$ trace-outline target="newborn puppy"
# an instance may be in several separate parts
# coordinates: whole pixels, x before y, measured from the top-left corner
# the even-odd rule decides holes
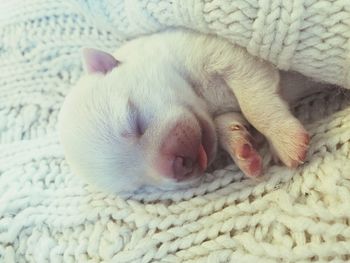
[[[59,119],[60,138],[64,148],[66,158],[73,172],[86,178],[92,183],[106,190],[114,192],[134,190],[145,185],[151,185],[163,188],[179,187],[197,181],[215,157],[218,143],[230,154],[235,162],[247,176],[255,177],[261,174],[262,170],[261,158],[253,145],[253,140],[247,129],[249,123],[265,136],[276,155],[287,167],[295,167],[304,161],[308,145],[309,137],[302,125],[291,113],[286,102],[281,97],[281,84],[279,71],[270,64],[250,55],[243,49],[215,36],[199,34],[191,31],[174,30],[143,37],[130,41],[117,50],[113,55],[94,49],[85,49],[83,53],[84,63],[87,74],[83,76],[67,97],[63,105]]]

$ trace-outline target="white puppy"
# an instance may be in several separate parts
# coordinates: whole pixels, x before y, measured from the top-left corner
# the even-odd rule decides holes
[[[181,30],[174,30],[143,37],[130,41],[117,50],[113,55],[93,49],[85,49],[83,57],[87,75],[83,76],[67,97],[61,110],[59,127],[61,140],[64,147],[66,158],[73,172],[86,178],[92,183],[106,190],[114,192],[135,190],[144,185],[152,185],[163,188],[176,187],[196,181],[215,157],[218,141],[247,176],[258,176],[262,170],[261,158],[253,145],[253,140],[247,130],[247,121],[266,137],[278,158],[289,167],[295,167],[302,163],[306,154],[309,138],[307,133],[298,120],[291,114],[285,101],[281,98],[280,91],[281,84],[279,71],[270,64],[250,55],[243,49],[213,35],[207,35]],[[295,97],[294,90],[290,96]]]

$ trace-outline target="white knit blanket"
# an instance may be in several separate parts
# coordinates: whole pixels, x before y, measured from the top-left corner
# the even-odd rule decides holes
[[[152,192],[121,197],[98,192],[70,173],[57,138],[57,116],[65,95],[81,74],[80,48],[87,45],[112,51],[126,39],[172,26],[182,26],[205,32],[214,32],[247,48],[249,52],[275,63],[279,68],[295,70],[315,78],[350,87],[350,0],[87,0],[18,0],[0,1],[0,258],[0,262],[228,262],[349,262],[350,255],[350,94],[323,93],[309,97],[300,102],[295,111],[312,135],[310,151],[305,164],[296,171],[291,171],[284,167],[270,166],[266,171],[266,177],[259,182],[246,180],[234,165],[220,166],[212,173],[207,173],[205,182],[199,187],[175,192]]]

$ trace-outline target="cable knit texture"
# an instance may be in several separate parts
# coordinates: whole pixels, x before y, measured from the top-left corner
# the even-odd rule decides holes
[[[113,51],[125,40],[172,26],[180,26],[217,34],[245,47],[253,54],[270,61],[282,69],[296,70],[316,79],[350,87],[350,0],[342,0],[93,0],[13,0],[0,2],[0,262],[258,262],[348,262],[350,257],[350,101],[348,93],[323,92],[304,99],[295,106],[296,115],[305,123],[311,135],[311,147],[305,164],[294,172],[280,166],[268,166],[265,178],[257,182],[243,178],[242,174],[232,163],[225,166],[219,162],[213,172],[207,174],[201,187],[171,192],[152,191],[122,196],[109,195],[95,190],[70,173],[57,138],[57,115],[66,94],[82,73],[80,49],[83,45]],[[265,154],[265,164],[269,159],[269,154]]]

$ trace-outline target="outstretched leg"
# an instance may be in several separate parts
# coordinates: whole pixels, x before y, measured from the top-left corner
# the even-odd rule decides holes
[[[175,35],[179,38],[169,39],[169,46],[176,41],[178,47],[174,52],[177,59],[183,58],[182,64],[185,65],[183,71],[194,80],[199,83],[208,76],[222,77],[235,95],[244,116],[250,124],[266,137],[272,147],[279,157],[282,162],[289,167],[295,167],[304,161],[309,142],[309,138],[308,134],[301,124],[291,113],[285,101],[283,101],[279,93],[279,73],[277,69],[269,63],[262,60],[251,55],[243,48],[236,46],[221,38],[210,35],[203,35],[190,32]]]
[[[232,89],[239,103],[242,112],[246,119],[259,131],[266,137],[272,147],[283,163],[289,167],[296,167],[303,162],[306,156],[309,140],[308,134],[299,121],[292,115],[286,102],[283,101],[279,93],[279,73],[274,67],[266,63],[259,61],[255,61],[253,69],[246,72],[238,72],[233,70],[225,74],[225,79],[227,83]],[[250,60],[258,60],[252,57]]]

